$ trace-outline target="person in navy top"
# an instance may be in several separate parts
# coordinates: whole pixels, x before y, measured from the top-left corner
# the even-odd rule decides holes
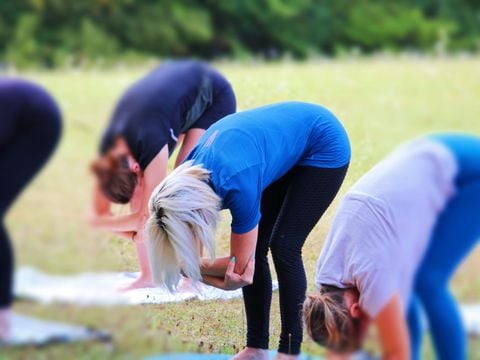
[[[10,208],[17,198],[34,177],[43,167],[53,152],[60,138],[62,125],[62,118],[57,103],[47,91],[38,85],[21,79],[2,77],[0,81],[0,222],[0,348],[2,343],[15,343],[12,329],[13,315],[11,309],[13,298],[13,280],[14,258],[12,246],[4,222]]]
[[[173,290],[177,288],[181,274],[193,280],[229,290],[242,287],[248,323],[247,346],[236,358],[268,358],[270,304],[272,295],[272,282],[267,257],[268,250],[271,250],[279,284],[282,326],[278,358],[295,358],[299,353],[302,339],[301,307],[305,298],[306,280],[301,254],[302,247],[308,235],[333,200],[346,174],[350,159],[350,148],[348,136],[339,120],[328,110],[318,105],[299,102],[284,102],[229,115],[209,128],[183,163],[154,189],[149,206],[150,216],[147,226],[149,237],[147,245],[154,281]],[[230,257],[215,258],[214,232],[218,221],[218,212],[222,209],[228,209],[232,216]],[[203,247],[209,252],[211,259],[202,259]]]
[[[208,127],[223,117],[236,111],[236,100],[231,85],[223,76],[205,63],[191,60],[180,60],[163,63],[130,87],[121,98],[115,109],[111,120],[101,140],[99,157],[92,165],[96,178],[93,209],[90,215],[90,222],[93,226],[112,231],[135,242],[140,263],[141,276],[126,289],[153,286],[143,241],[143,227],[148,214],[147,206],[148,200],[153,190],[167,174],[167,163],[177,144],[181,143],[175,164],[176,166],[182,162]],[[130,204],[131,213],[121,216],[112,216],[111,203]]]

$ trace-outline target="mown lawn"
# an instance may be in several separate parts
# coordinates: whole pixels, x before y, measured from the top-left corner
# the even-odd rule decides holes
[[[240,110],[264,104],[293,99],[315,102],[327,106],[342,119],[351,137],[353,156],[349,173],[341,193],[396,145],[404,140],[432,131],[451,130],[480,131],[480,58],[458,59],[383,59],[327,61],[300,63],[255,64],[225,63],[217,64],[234,85]],[[65,128],[59,149],[47,167],[22,196],[11,211],[7,222],[16,247],[18,265],[29,264],[54,273],[75,273],[81,271],[120,270],[136,270],[136,260],[133,245],[109,234],[90,230],[84,219],[90,196],[90,177],[87,166],[95,153],[99,136],[118,97],[126,87],[147,70],[148,66],[141,68],[117,68],[107,71],[67,71],[26,73],[21,75],[41,83],[56,96],[64,114]],[[81,308],[62,305],[46,306],[20,301],[14,307],[23,313],[102,328],[114,334],[113,344],[81,344],[33,349],[8,350],[0,354],[0,359],[115,359],[136,358],[169,350],[186,350],[233,353],[243,347],[245,324],[241,300],[202,303],[195,301],[173,305],[99,308],[95,307]],[[463,302],[480,302],[480,252],[478,248],[456,275],[452,289]],[[316,260],[337,203],[335,203],[313,231],[304,247],[304,258],[310,286],[313,291]],[[272,309],[271,348],[275,347],[279,331],[278,295],[275,295]],[[218,255],[228,252],[228,218],[227,214],[218,235]],[[480,340],[471,340],[471,359],[480,359]],[[320,349],[306,340],[304,351],[321,354]],[[426,346],[427,355],[431,358],[430,349]]]

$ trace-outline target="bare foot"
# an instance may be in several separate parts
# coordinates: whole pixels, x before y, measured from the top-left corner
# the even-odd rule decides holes
[[[202,284],[200,283],[194,285],[191,279],[184,277],[182,277],[182,280],[178,289],[179,292],[185,292],[187,293],[196,292],[201,288]]]
[[[234,360],[268,360],[269,356],[268,354],[268,350],[255,348],[246,347],[240,352],[231,359]]]
[[[152,277],[148,277],[141,275],[140,277],[135,280],[131,283],[118,289],[119,291],[124,292],[131,290],[143,288],[151,288],[156,287],[156,286],[151,278]]]
[[[275,360],[294,360],[299,359],[299,355],[294,355],[281,353],[277,353],[275,357]]]
[[[0,309],[0,342],[4,341],[8,339],[10,334],[11,318],[11,311],[8,307],[7,309]]]
[[[327,352],[327,354],[325,358],[329,360],[352,360],[354,359],[354,355],[350,353],[341,353]]]

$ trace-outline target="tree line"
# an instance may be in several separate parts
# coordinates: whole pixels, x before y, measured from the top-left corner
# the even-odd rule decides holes
[[[204,58],[261,56],[267,58],[289,56],[300,59],[317,54],[333,56],[354,50],[359,53],[414,51],[430,52],[437,51],[478,51],[480,47],[480,1],[475,0],[178,0],[4,0],[0,2],[0,62],[21,67],[35,66],[50,67],[123,59],[139,59],[145,57],[175,57],[192,56]]]

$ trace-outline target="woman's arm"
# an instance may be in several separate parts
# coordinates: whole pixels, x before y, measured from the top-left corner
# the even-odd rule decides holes
[[[208,259],[203,259],[201,269],[202,274],[214,276],[223,278],[232,257],[236,259],[235,273],[240,274],[244,272],[248,263],[254,255],[257,241],[258,231],[258,226],[246,233],[242,234],[231,233],[231,248],[230,257],[218,258],[212,261]]]
[[[141,212],[124,215],[120,215],[118,216],[112,215],[96,216],[90,219],[90,224],[95,227],[100,229],[107,230],[117,233],[129,232],[131,231],[135,232],[138,230],[141,217]]]
[[[94,188],[93,195],[93,211],[95,214],[95,216],[104,215],[111,215],[111,203],[103,194],[100,190],[97,183]],[[123,232],[113,232],[118,236],[129,240],[133,240],[134,236],[137,233],[133,231],[127,231]]]
[[[205,130],[197,128],[195,128],[187,131],[183,139],[182,145],[178,153],[175,164],[175,167],[179,166],[185,159],[190,152],[195,146],[200,138],[205,132]]]
[[[104,195],[101,191],[98,182],[96,182],[94,186],[93,193],[93,211],[97,216],[102,215],[110,215],[111,213],[111,203]]]
[[[222,258],[217,258],[213,261],[206,259],[202,259],[201,272],[202,275],[219,277],[223,280],[226,270],[231,259],[230,257],[224,257]]]
[[[236,261],[235,257],[232,257],[226,269],[224,276],[220,277],[208,275],[203,275],[202,280],[205,284],[209,285],[225,290],[235,290],[251,284],[253,283],[253,280],[255,268],[255,260],[252,256],[247,263],[245,270],[241,275],[234,272]]]
[[[120,237],[125,239],[134,241],[134,237],[136,234],[137,233],[132,231],[129,231],[125,232],[114,232],[116,235]]]
[[[144,219],[148,218],[148,202],[151,194],[158,184],[165,178],[167,173],[168,153],[168,147],[166,144],[150,163],[145,170],[143,176],[143,189],[141,201],[141,204],[138,211],[129,214],[117,216],[109,215],[95,216],[91,221],[92,225],[99,228],[116,232],[121,232],[132,231],[137,232],[142,230],[141,225]]]
[[[205,283],[222,289],[231,290],[239,288],[249,284],[253,281],[254,267],[254,257],[258,233],[258,226],[248,232],[243,234],[231,233],[231,256],[217,259],[210,261],[206,258],[203,262],[201,270]]]
[[[380,312],[375,321],[378,332],[379,339],[382,351],[382,358],[386,360],[406,360],[410,358],[410,352],[409,335],[405,317],[399,296],[395,295]]]

